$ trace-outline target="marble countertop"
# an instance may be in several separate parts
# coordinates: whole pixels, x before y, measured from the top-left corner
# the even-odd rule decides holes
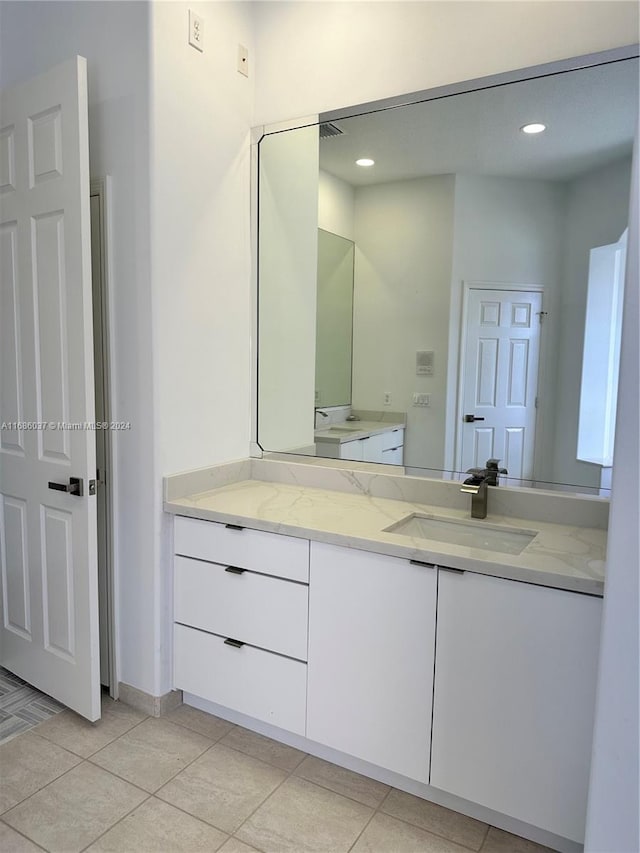
[[[405,429],[405,422],[390,422],[359,420],[357,421],[348,421],[332,424],[325,428],[315,430],[314,437],[316,442],[321,442],[339,444],[395,430]]]
[[[606,530],[565,525],[491,513],[492,489],[489,494],[489,513],[486,520],[471,520],[467,511],[445,506],[427,504],[287,483],[248,479],[243,479],[201,493],[165,500],[164,508],[169,513],[238,525],[404,558],[525,582],[595,595],[603,595],[606,545]],[[499,525],[506,528],[536,532],[535,537],[520,554],[509,554],[403,535],[384,530],[414,513],[476,524],[480,534],[483,526]]]

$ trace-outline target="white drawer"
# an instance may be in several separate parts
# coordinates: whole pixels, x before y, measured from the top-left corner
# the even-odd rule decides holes
[[[245,645],[240,648],[226,645],[223,638],[177,624],[174,627],[174,687],[300,735],[305,735],[307,664]]]
[[[403,446],[404,442],[404,428],[398,428],[386,432],[381,435],[383,440],[382,447],[383,451],[392,449]]]
[[[174,557],[174,617],[175,621],[306,661],[307,657],[308,587],[302,584],[238,569],[233,572],[223,565],[178,556]]]
[[[308,583],[309,573],[309,544],[307,540],[245,528],[235,529],[224,524],[183,517],[175,517],[174,549],[177,554],[249,569],[253,571]]]

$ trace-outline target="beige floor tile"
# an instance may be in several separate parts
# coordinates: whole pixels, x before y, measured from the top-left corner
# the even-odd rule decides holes
[[[234,724],[192,707],[188,705],[183,704],[164,718],[199,733],[207,737],[213,741],[217,741],[235,727]]]
[[[155,791],[211,746],[211,741],[200,734],[162,719],[149,718],[91,757],[91,761],[130,782],[150,792]]]
[[[62,748],[28,731],[0,746],[0,813],[3,813],[31,795],[79,763],[81,759]]]
[[[551,849],[493,827],[490,827],[489,831],[484,844],[481,849],[483,853],[550,853]]]
[[[429,832],[436,834],[476,851],[480,850],[488,828],[486,824],[415,796],[393,789],[389,794],[380,808],[382,812],[403,820]]]
[[[42,849],[1,821],[0,822],[0,850],[4,853],[41,853]]]
[[[468,853],[468,849],[448,840],[386,815],[377,813],[368,825],[352,849],[352,853]]]
[[[240,825],[281,783],[287,777],[285,772],[235,750],[216,744],[170,782],[157,792],[156,796],[232,834]]]
[[[75,853],[83,849],[113,825],[148,796],[143,791],[89,763],[84,762],[30,797],[4,815],[3,820],[52,853]]]
[[[257,849],[246,844],[235,837],[231,837],[220,849],[219,853],[259,853]]]
[[[35,733],[85,758],[101,749],[145,719],[145,715],[130,706],[110,700],[103,700],[101,721],[91,723],[70,710],[66,710],[52,717],[40,724],[34,729]]]
[[[128,850],[137,853],[176,853],[195,853],[216,851],[227,838],[226,834],[162,801],[152,797],[146,801],[88,848],[89,853],[123,853]]]
[[[221,743],[245,753],[289,772],[295,769],[305,757],[305,753],[281,743],[241,727],[236,727],[222,738]]]
[[[315,785],[303,779],[292,776],[249,818],[235,834],[241,839],[267,853],[329,853],[347,853],[373,813],[370,808]]]
[[[390,790],[389,786],[315,757],[308,756],[295,771],[295,775],[303,778],[374,808],[378,807]]]

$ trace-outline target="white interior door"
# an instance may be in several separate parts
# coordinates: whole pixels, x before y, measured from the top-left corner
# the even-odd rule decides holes
[[[539,292],[476,288],[469,288],[466,303],[466,324],[464,329],[461,430],[461,470],[484,466],[488,458],[498,458],[509,473],[510,478],[533,480],[533,472],[540,335],[540,315],[543,295]]]
[[[94,420],[88,137],[86,59],[78,57],[2,94],[0,138],[0,422],[0,540],[2,609],[0,664],[92,721],[100,717],[96,509],[95,484],[95,433],[84,425]],[[82,496],[66,490],[74,477],[82,487]]]

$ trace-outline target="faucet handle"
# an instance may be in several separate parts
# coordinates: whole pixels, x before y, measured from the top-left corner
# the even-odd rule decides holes
[[[486,468],[472,467],[465,472],[474,476],[483,477],[486,473]]]
[[[508,472],[506,468],[499,468],[500,460],[496,458],[492,458],[487,460],[486,467],[488,471],[496,471],[501,474],[507,474]]]

